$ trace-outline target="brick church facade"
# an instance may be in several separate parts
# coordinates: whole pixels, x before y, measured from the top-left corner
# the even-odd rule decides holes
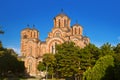
[[[27,73],[33,76],[35,76],[39,74],[40,73],[37,69],[37,64],[38,66],[39,61],[42,61],[42,56],[47,53],[51,53],[55,54],[55,45],[57,44],[61,44],[68,41],[72,41],[78,46],[81,48],[83,48],[90,42],[88,37],[83,36],[82,34],[83,30],[82,26],[77,23],[72,26],[70,26],[70,21],[71,21],[69,17],[65,14],[63,13],[58,14],[55,18],[54,16],[54,27],[53,27],[51,32],[48,33],[48,36],[44,42],[40,41],[39,36],[39,31],[37,29],[33,28],[26,28],[21,31],[21,53],[22,59],[25,63],[25,65]]]

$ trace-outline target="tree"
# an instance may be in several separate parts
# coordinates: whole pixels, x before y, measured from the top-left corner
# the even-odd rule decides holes
[[[89,67],[88,71],[87,69],[85,73],[84,71],[83,80],[114,80],[114,75],[113,71],[114,63],[114,59],[111,55],[107,55],[103,57],[102,57],[99,59],[97,61],[94,67],[90,69]]]
[[[55,54],[56,62],[57,60],[56,64],[57,62],[56,70],[56,74],[59,74],[59,77],[63,77],[68,78],[66,77],[72,78],[76,75],[74,74],[78,74],[79,73],[80,65],[80,59],[78,55],[79,53],[78,54],[79,50],[79,47],[75,46],[76,45],[72,42],[67,42],[60,45],[57,45],[56,47],[57,53]]]
[[[115,67],[114,68],[115,80],[119,80],[120,78],[119,74],[120,76],[120,43],[118,43],[116,47],[114,47],[115,54],[114,58],[115,60],[114,61]]]
[[[120,78],[120,53],[118,54],[117,54],[113,57],[115,58],[114,63],[115,67],[114,68],[114,72],[115,80],[119,80]]]
[[[45,71],[46,69],[45,64],[44,63],[40,61],[37,68],[39,71]]]
[[[95,64],[96,60],[100,59],[99,58],[100,53],[100,49],[93,44],[89,43],[91,44],[88,45],[84,48],[80,50],[80,55],[79,53],[80,61],[80,65],[82,71],[83,69],[83,73],[88,67],[93,67]]]
[[[43,71],[49,72],[47,73],[50,75],[52,75],[52,79],[55,71],[55,67],[56,63],[55,64],[56,60],[53,54],[51,53],[46,53],[48,54],[44,54],[43,56],[43,60],[44,61],[40,62],[39,61],[38,70]],[[46,74],[46,76],[47,76],[47,75]]]
[[[4,76],[3,77],[8,75],[9,74],[14,74],[18,75],[18,72],[19,74],[24,72],[25,69],[24,64],[23,62],[18,60],[16,54],[13,50],[4,48],[1,46],[0,49],[0,76]]]
[[[100,49],[101,51],[101,57],[107,55],[114,55],[113,47],[110,45],[112,44],[106,43],[102,45]]]
[[[114,50],[116,54],[120,54],[120,43],[118,43],[116,47],[115,46]]]

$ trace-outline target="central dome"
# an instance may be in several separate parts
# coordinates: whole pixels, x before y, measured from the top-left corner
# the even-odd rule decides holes
[[[58,16],[62,17],[66,17],[70,19],[66,14],[62,12],[62,13],[59,14],[55,17],[60,17]]]

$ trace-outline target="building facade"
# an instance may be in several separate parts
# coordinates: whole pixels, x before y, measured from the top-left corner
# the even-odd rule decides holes
[[[69,17],[65,14],[63,13],[58,14],[55,18],[54,16],[54,27],[53,27],[51,32],[47,34],[49,35],[48,36],[44,42],[42,41],[40,41],[39,36],[39,31],[37,29],[33,28],[26,28],[21,31],[21,54],[22,58],[25,63],[25,65],[27,73],[31,75],[31,76],[35,76],[39,74],[39,71],[37,70],[37,66],[40,60],[41,62],[42,60],[42,56],[47,53],[51,53],[55,54],[55,45],[57,44],[61,44],[68,41],[72,41],[78,46],[81,48],[83,48],[90,42],[89,38],[82,35],[83,30],[82,26],[77,23],[72,26],[70,26],[70,21],[71,21]]]

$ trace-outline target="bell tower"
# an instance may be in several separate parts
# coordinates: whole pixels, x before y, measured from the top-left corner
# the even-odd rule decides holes
[[[39,31],[34,28],[34,25],[33,28],[29,28],[29,25],[27,25],[27,28],[23,29],[21,32],[21,50],[22,56],[27,56],[28,54],[27,50],[29,49],[27,49],[29,44],[28,45],[28,41],[32,41],[31,40],[35,42],[39,41]]]

